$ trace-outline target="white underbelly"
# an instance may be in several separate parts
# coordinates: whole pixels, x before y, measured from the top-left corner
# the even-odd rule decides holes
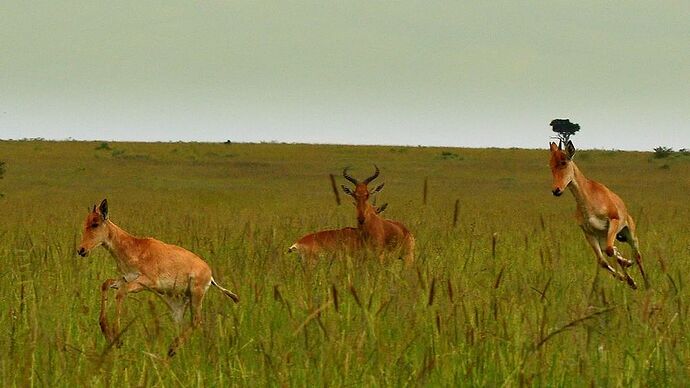
[[[607,232],[609,223],[607,219],[603,219],[593,216],[592,216],[585,220],[583,227],[589,231],[594,232]]]

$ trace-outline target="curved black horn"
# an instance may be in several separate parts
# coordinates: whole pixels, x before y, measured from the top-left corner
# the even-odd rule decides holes
[[[374,164],[375,170],[375,174],[370,177],[364,180],[363,183],[366,184],[370,183],[372,181],[378,177],[379,173],[380,172],[378,167],[375,165]]]
[[[358,183],[358,181],[354,178],[347,174],[347,169],[348,171],[349,167],[346,167],[343,171],[343,177],[355,185],[359,184]]]

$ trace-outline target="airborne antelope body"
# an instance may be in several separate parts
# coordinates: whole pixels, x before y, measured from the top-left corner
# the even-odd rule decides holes
[[[363,233],[364,245],[373,250],[381,260],[386,252],[400,253],[406,264],[410,265],[414,260],[415,239],[409,230],[399,222],[386,219],[380,216],[377,210],[369,201],[370,196],[378,192],[383,188],[384,184],[381,184],[372,190],[368,190],[368,184],[379,176],[379,168],[375,165],[375,173],[361,182],[347,174],[348,167],[343,170],[343,177],[355,185],[354,191],[343,185],[341,186],[344,192],[354,199],[357,212],[358,227]]]
[[[636,234],[634,221],[621,198],[602,184],[586,178],[572,160],[575,153],[575,147],[569,140],[564,151],[560,141],[558,146],[554,142],[550,142],[550,166],[553,177],[552,194],[559,197],[567,187],[571,190],[577,204],[576,218],[595,254],[601,267],[607,270],[616,278],[627,282],[633,289],[637,288],[635,281],[627,272],[626,268],[631,266],[632,262],[622,256],[614,244],[616,239],[622,242],[627,242],[632,248],[637,265],[647,288],[648,282],[642,264],[638,240]],[[602,250],[610,257],[615,256],[619,265],[621,273],[614,269],[603,255]]]
[[[211,284],[237,303],[239,299],[237,295],[217,284],[207,263],[197,255],[183,248],[165,243],[152,238],[138,238],[131,235],[116,225],[108,218],[108,201],[104,199],[98,208],[94,205],[93,209],[86,217],[83,235],[78,252],[80,256],[86,257],[90,251],[100,245],[104,246],[112,255],[122,276],[118,278],[107,279],[101,286],[101,297],[100,326],[103,333],[110,343],[119,342],[122,302],[128,293],[135,293],[146,290],[153,291],[165,300],[172,312],[174,319],[180,324],[187,306],[191,305],[191,325],[186,326],[169,347],[168,355],[173,356],[178,348],[201,323],[201,311],[204,295]],[[112,328],[108,322],[105,310],[107,294],[110,289],[117,289],[115,323]]]

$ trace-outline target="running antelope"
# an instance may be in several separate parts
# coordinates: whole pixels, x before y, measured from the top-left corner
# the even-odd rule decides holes
[[[386,251],[400,253],[406,264],[410,265],[414,260],[414,251],[415,241],[413,236],[409,230],[399,222],[385,219],[379,215],[375,207],[369,203],[369,197],[381,191],[384,186],[383,182],[370,192],[367,185],[379,176],[379,168],[375,165],[375,173],[361,182],[347,174],[348,167],[343,170],[343,177],[355,185],[354,191],[343,185],[341,186],[344,192],[353,197],[357,211],[358,228],[363,232],[363,240],[368,248],[372,249],[382,260]]]
[[[576,219],[598,259],[600,265],[618,279],[626,282],[634,289],[638,288],[635,281],[627,272],[626,268],[631,266],[632,262],[621,255],[614,244],[615,240],[628,243],[632,248],[640,272],[647,288],[649,284],[642,265],[638,239],[636,235],[634,222],[621,198],[600,183],[587,179],[572,160],[575,153],[575,147],[569,140],[564,151],[561,142],[557,145],[553,142],[550,143],[550,166],[553,177],[553,183],[552,192],[554,196],[560,196],[566,188],[570,188],[577,204]],[[621,272],[614,269],[605,258],[602,252],[602,248],[608,257],[616,256]]]
[[[207,263],[197,255],[183,248],[165,243],[152,238],[138,238],[131,235],[110,221],[108,214],[108,204],[105,198],[98,208],[94,205],[93,210],[87,215],[84,225],[83,237],[78,250],[79,256],[86,257],[92,249],[102,245],[111,253],[121,274],[118,278],[107,279],[101,286],[101,298],[100,327],[107,340],[120,346],[120,319],[123,301],[128,293],[135,293],[146,290],[154,292],[163,299],[171,310],[173,318],[177,323],[181,323],[186,307],[191,305],[191,325],[187,325],[171,344],[167,353],[171,357],[201,323],[201,311],[204,295],[211,284],[237,303],[239,299],[237,295],[217,284]],[[107,294],[110,289],[117,289],[114,327],[109,324],[105,311]]]
[[[332,255],[343,254],[352,255],[362,250],[363,245],[361,229],[350,227],[345,228],[326,230],[308,234],[300,238],[288,249],[288,253],[297,251],[301,257],[309,262],[313,263],[316,258],[323,255]],[[385,204],[375,209],[377,213],[383,212],[388,205]]]

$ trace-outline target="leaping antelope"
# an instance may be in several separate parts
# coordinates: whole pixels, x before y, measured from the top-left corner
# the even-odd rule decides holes
[[[98,208],[94,205],[93,209],[85,218],[83,235],[78,251],[79,256],[86,257],[92,249],[102,245],[111,253],[122,276],[118,278],[107,279],[101,286],[101,307],[99,319],[101,330],[108,341],[120,345],[120,319],[123,301],[128,293],[135,293],[146,290],[153,291],[164,299],[171,310],[174,320],[179,324],[188,305],[191,305],[191,325],[187,325],[171,344],[167,353],[171,358],[187,339],[193,330],[201,324],[201,309],[204,296],[210,285],[215,286],[236,303],[240,301],[237,295],[217,284],[207,263],[197,255],[181,247],[168,244],[152,238],[138,238],[131,235],[109,220],[107,199],[104,199]],[[117,289],[115,323],[112,328],[108,322],[105,310],[107,294],[110,289]]]
[[[352,255],[357,253],[362,249],[363,245],[362,230],[352,227],[345,227],[347,228],[325,230],[312,233],[303,236],[299,239],[288,249],[288,253],[297,252],[306,261],[313,263],[316,258],[323,255],[330,255],[345,254]],[[375,209],[377,213],[383,212],[388,205],[385,204]]]
[[[376,253],[381,261],[386,252],[395,252],[400,253],[406,264],[410,265],[414,260],[414,253],[415,239],[409,230],[399,222],[385,219],[379,215],[376,208],[368,202],[370,196],[382,190],[384,183],[369,191],[368,184],[378,177],[380,170],[375,166],[375,174],[360,182],[346,173],[348,168],[343,169],[343,177],[355,185],[354,191],[345,186],[341,185],[344,192],[353,197],[357,211],[358,228],[362,231],[365,244]]]
[[[627,242],[632,248],[635,259],[646,287],[650,287],[642,265],[639,244],[635,231],[635,224],[628,212],[624,203],[619,196],[600,183],[587,179],[572,160],[576,150],[572,142],[568,140],[565,150],[562,149],[562,141],[557,146],[554,142],[550,142],[550,166],[553,177],[553,183],[552,192],[554,196],[560,196],[566,188],[570,188],[577,204],[576,219],[598,259],[600,265],[618,279],[627,282],[631,288],[636,289],[637,285],[634,280],[627,272],[626,268],[631,266],[632,262],[622,256],[614,244],[616,239],[622,242]],[[607,256],[615,256],[620,267],[622,273],[615,270],[608,262],[602,253],[602,246]]]

